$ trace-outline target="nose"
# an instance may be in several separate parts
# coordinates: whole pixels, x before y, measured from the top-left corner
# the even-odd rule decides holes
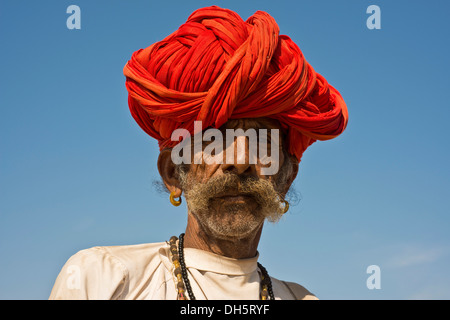
[[[238,164],[234,163],[230,164],[225,163],[221,165],[221,168],[224,173],[228,172],[229,173],[233,173],[239,175],[243,174],[247,174],[249,175],[255,173],[254,165],[248,163],[240,164]]]
[[[246,147],[242,148],[242,147],[238,148],[237,138],[232,145],[230,145],[225,149],[223,163],[221,164],[221,168],[224,173],[233,173],[239,175],[243,174],[248,175],[256,175],[256,169],[255,164],[251,163],[249,154],[250,154],[248,146],[248,140],[244,143]],[[234,150],[234,154],[233,161],[229,161],[231,157],[226,155],[227,152],[232,152]]]

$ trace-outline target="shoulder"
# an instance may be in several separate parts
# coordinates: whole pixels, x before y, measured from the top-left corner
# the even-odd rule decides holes
[[[147,266],[153,262],[159,262],[157,258],[159,254],[160,249],[168,245],[164,242],[160,242],[158,243],[150,243],[131,245],[113,246],[95,247],[86,250],[95,253],[98,257],[110,259],[112,263],[120,264],[124,269],[131,270]]]
[[[318,298],[312,293],[303,286],[299,284],[292,282],[284,281],[276,279],[271,277],[273,286],[275,292],[279,292],[280,298],[283,299],[306,300],[318,300]]]
[[[156,266],[161,260],[157,259],[159,250],[167,244],[164,243],[151,243],[146,244],[119,246],[99,246],[81,250],[70,257],[64,265],[59,274],[56,280],[49,299],[120,299],[129,290],[130,282],[148,269]]]
[[[68,261],[68,263],[76,264],[78,266],[89,269],[91,267],[101,266],[122,271],[123,276],[127,276],[130,270],[135,270],[148,265],[152,263],[158,255],[159,250],[166,245],[165,241],[160,243],[150,243],[131,245],[109,246],[98,246],[78,251]]]

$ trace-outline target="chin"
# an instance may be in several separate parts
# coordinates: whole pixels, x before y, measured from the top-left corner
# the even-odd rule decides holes
[[[219,214],[213,211],[205,213],[196,213],[195,216],[205,232],[218,239],[227,240],[243,239],[252,236],[257,233],[264,222],[264,217],[248,210],[237,210],[236,206],[232,206],[229,210],[221,210]]]

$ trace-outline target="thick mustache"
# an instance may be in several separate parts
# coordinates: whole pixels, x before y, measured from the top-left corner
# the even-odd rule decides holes
[[[232,196],[247,196],[253,198],[251,199],[258,207],[258,212],[270,221],[276,221],[282,216],[279,198],[280,200],[281,196],[277,191],[276,182],[252,176],[240,176],[234,173],[227,173],[216,177],[211,178],[203,183],[195,183],[190,180],[191,186],[185,190],[185,195],[189,209],[193,212],[203,212],[203,214],[209,213],[211,208],[214,207],[213,203],[221,197]]]
[[[234,174],[225,174],[225,175],[213,179],[209,181],[205,185],[206,188],[207,186],[209,191],[208,198],[210,199],[223,197],[230,196],[235,196],[244,195],[253,197],[257,202],[260,195],[257,191],[251,186],[260,179],[250,176],[241,176]]]

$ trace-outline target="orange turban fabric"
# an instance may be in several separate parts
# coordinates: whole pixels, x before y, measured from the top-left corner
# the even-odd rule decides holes
[[[218,128],[230,119],[267,117],[277,119],[287,133],[288,149],[299,161],[307,147],[317,140],[326,140],[334,138],[343,132],[347,124],[348,114],[346,105],[339,92],[309,65],[297,45],[287,36],[279,34],[279,28],[273,17],[259,10],[245,22],[239,15],[230,10],[213,6],[196,10],[178,30],[161,41],[135,52],[124,68],[129,106],[132,116],[143,130],[158,141],[161,150],[176,145],[179,141],[171,141],[171,133],[179,127],[194,132],[194,121],[202,121],[203,129],[210,127]]]

